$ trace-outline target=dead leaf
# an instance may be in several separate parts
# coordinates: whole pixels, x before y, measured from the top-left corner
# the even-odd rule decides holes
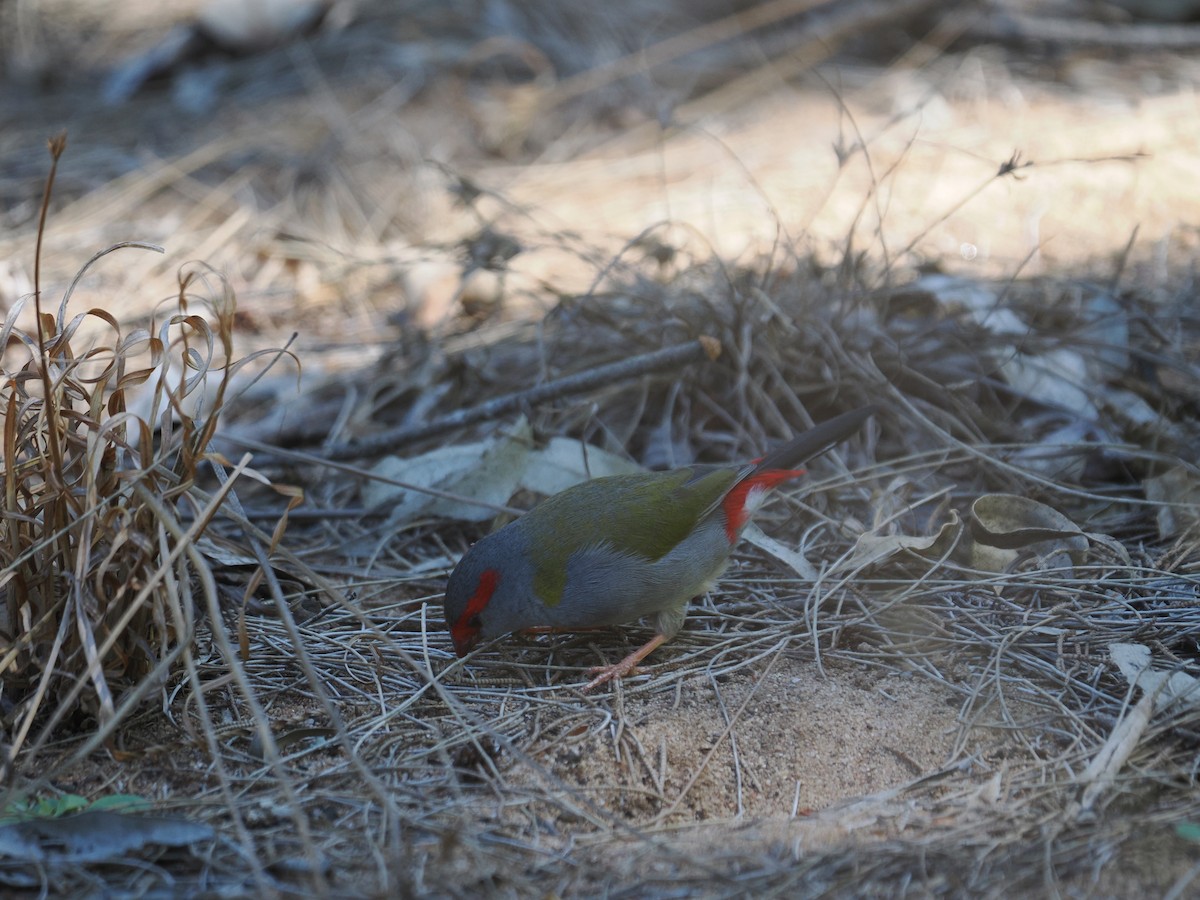
[[[1141,698],[1125,712],[1081,776],[1080,781],[1085,787],[1079,800],[1070,808],[1070,814],[1076,817],[1093,809],[1098,798],[1109,790],[1134,751],[1144,738],[1154,713],[1159,712],[1177,701],[1186,700],[1189,711],[1194,709],[1200,701],[1200,679],[1181,671],[1152,668],[1151,649],[1144,645],[1128,643],[1113,643],[1108,646],[1112,659],[1129,682],[1143,691]]]
[[[1039,433],[1037,441],[1013,454],[1012,462],[1027,471],[1038,473],[1045,478],[1077,483],[1084,477],[1088,464],[1099,454],[1104,452],[1097,444],[1098,438],[1102,443],[1106,440],[1104,435],[1098,435],[1095,424],[1078,418],[1074,418],[1045,433]]]
[[[1194,708],[1200,704],[1200,679],[1183,671],[1151,668],[1152,660],[1150,648],[1144,645],[1129,643],[1116,643],[1109,645],[1111,658],[1126,679],[1152,697],[1155,711],[1159,712],[1179,700],[1185,700],[1187,706]]]
[[[521,487],[547,495],[553,494],[589,479],[612,475],[637,473],[644,470],[635,463],[623,457],[573,439],[554,437],[546,448],[531,453],[521,480]]]
[[[850,568],[856,569],[878,564],[897,555],[909,552],[926,559],[937,560],[944,558],[959,540],[962,532],[962,524],[957,512],[950,510],[948,521],[943,524],[935,534],[929,536],[861,534],[847,563]]]
[[[1013,392],[1031,401],[1060,408],[1078,417],[1093,421],[1097,418],[1097,410],[1091,399],[1089,386],[1093,384],[1084,355],[1072,349],[1058,348],[1034,354],[1014,350],[999,359],[999,368]]]
[[[643,471],[638,465],[620,456],[573,439],[553,438],[545,449],[532,450],[532,430],[523,419],[508,434],[488,440],[444,447],[413,458],[386,457],[371,471],[380,478],[407,484],[409,488],[381,481],[372,482],[364,491],[364,500],[372,508],[394,503],[389,522],[409,522],[422,514],[466,521],[485,521],[496,517],[495,507],[505,505],[518,489],[531,490],[548,496],[591,478]],[[477,504],[422,493],[420,488],[429,488],[481,502]]]
[[[1194,469],[1183,465],[1177,465],[1157,476],[1146,479],[1143,485],[1147,500],[1158,503],[1157,520],[1160,538],[1165,539],[1175,537],[1200,522],[1200,482]]]
[[[407,522],[426,515],[466,521],[485,521],[496,517],[496,507],[505,505],[520,485],[532,452],[532,430],[523,418],[504,435],[480,442],[445,446],[413,458],[385,457],[371,470],[378,478],[402,483],[406,486],[380,481],[371,482],[363,491],[364,501],[371,508],[393,505],[388,521],[394,524]],[[421,488],[429,488],[466,498],[460,501],[423,492]]]
[[[1099,386],[1124,372],[1129,362],[1129,318],[1123,306],[1108,293],[1093,290],[1080,296],[1070,295],[1061,298],[1075,307],[1075,323],[1070,334],[1072,347],[1061,346],[1030,351],[1025,340],[1036,331],[1015,310],[1003,304],[1009,286],[943,275],[928,275],[918,281],[915,289],[927,291],[940,304],[950,310],[966,312],[976,323],[996,337],[990,349],[992,359],[1015,393],[1041,405],[1053,406],[1090,421],[1099,418],[1093,398]],[[1089,347],[1086,355],[1073,347]]]
[[[769,554],[790,567],[803,580],[816,582],[818,574],[815,568],[802,553],[791,548],[766,534],[754,523],[749,523],[743,532],[742,536],[745,541]]]
[[[1047,505],[1020,495],[1004,494],[988,494],[978,498],[972,505],[969,521],[972,540],[971,564],[975,569],[991,572],[1004,572],[1022,556],[1036,555],[1042,568],[1068,568],[1081,563],[1089,545],[1088,538],[1073,521]]]

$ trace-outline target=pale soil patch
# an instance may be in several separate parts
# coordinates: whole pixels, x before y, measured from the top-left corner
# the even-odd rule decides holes
[[[598,803],[638,823],[661,822],[673,825],[748,817],[755,820],[804,818],[840,802],[904,785],[954,763],[959,703],[952,692],[910,677],[881,677],[878,672],[835,662],[822,677],[814,663],[783,657],[763,678],[741,673],[709,682],[689,677],[673,691],[626,696],[620,703],[620,715],[606,730],[563,749],[536,755],[557,775],[596,799]],[[976,773],[986,775],[981,756],[976,758]]]

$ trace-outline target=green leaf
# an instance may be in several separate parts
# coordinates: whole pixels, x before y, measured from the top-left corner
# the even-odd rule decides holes
[[[124,794],[115,794],[97,798],[90,806],[90,810],[106,810],[124,813],[149,811],[153,805],[150,800],[140,796]]]
[[[1200,822],[1183,822],[1175,824],[1175,830],[1178,836],[1191,841],[1200,843]]]
[[[101,797],[92,802],[77,794],[65,794],[59,796],[9,805],[0,811],[0,825],[39,819],[53,819],[87,810],[106,810],[116,813],[126,813],[143,812],[150,810],[153,805],[150,800],[136,795],[118,794]]]
[[[43,798],[32,805],[27,811],[30,818],[55,818],[84,809],[89,805],[86,798],[77,794],[64,794],[57,797]]]

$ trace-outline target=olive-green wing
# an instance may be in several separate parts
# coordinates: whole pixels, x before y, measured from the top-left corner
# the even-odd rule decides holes
[[[553,606],[560,600],[565,584],[567,559],[579,549],[605,543],[622,552],[652,560],[663,557],[694,530],[699,520],[716,505],[737,479],[737,468],[682,468],[665,472],[611,476],[582,483],[545,500],[525,517],[531,531],[536,574],[534,590],[543,601]]]

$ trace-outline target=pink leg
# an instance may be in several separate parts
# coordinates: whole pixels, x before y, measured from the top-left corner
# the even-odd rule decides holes
[[[585,693],[600,685],[612,680],[624,677],[632,673],[640,661],[668,640],[667,635],[657,634],[644,645],[633,652],[617,663],[609,666],[600,666],[589,669],[587,674],[596,676],[582,689]]]

